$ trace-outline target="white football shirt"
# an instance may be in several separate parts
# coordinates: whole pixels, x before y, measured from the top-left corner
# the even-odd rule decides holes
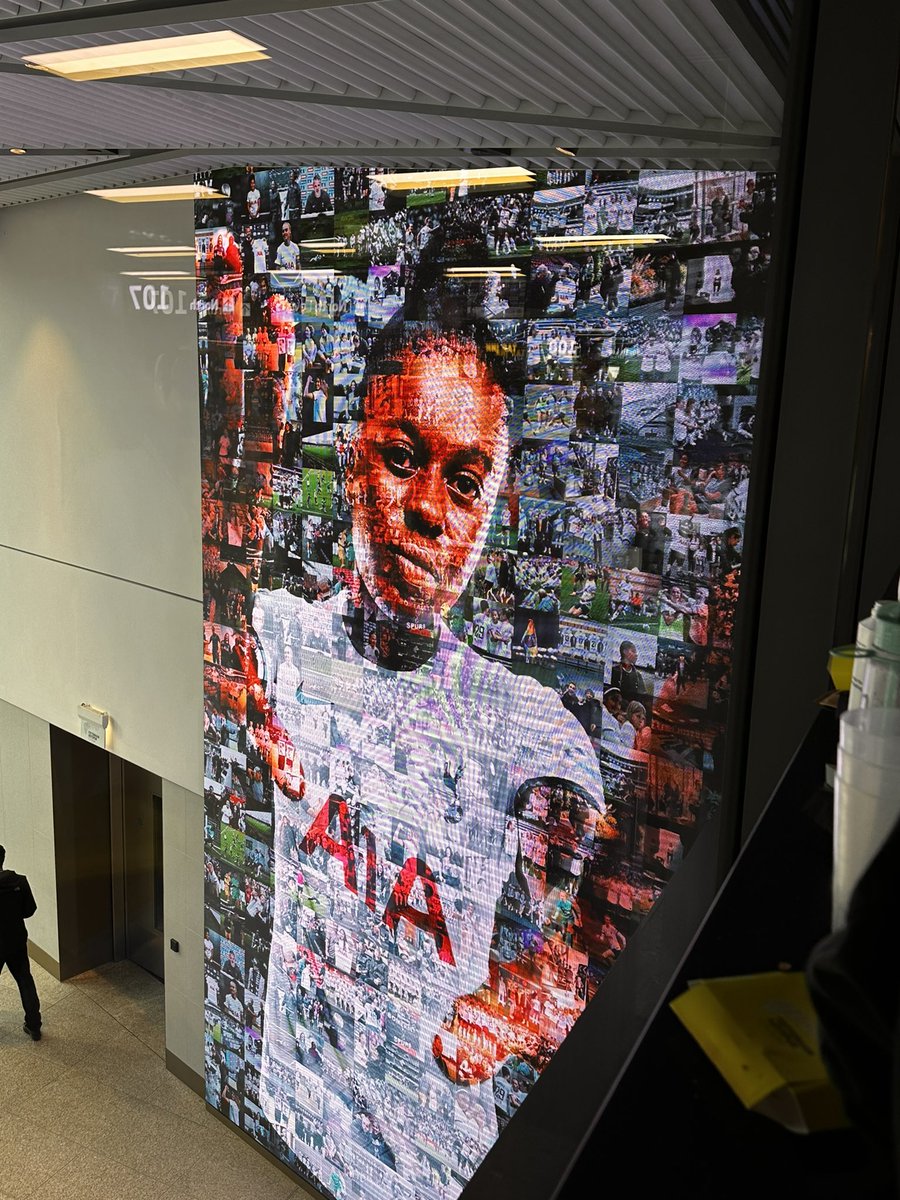
[[[449,1081],[432,1052],[436,1034],[451,1052],[454,1038],[443,1026],[458,1000],[487,985],[497,902],[515,867],[521,836],[512,802],[527,780],[552,777],[577,786],[604,812],[602,784],[596,756],[581,726],[551,690],[477,654],[442,625],[433,659],[411,671],[390,671],[359,656],[346,634],[343,617],[345,594],[316,605],[281,590],[257,592],[253,616],[270,678],[288,642],[302,681],[295,704],[273,687],[270,692],[303,765],[307,789],[300,803],[275,790],[276,894],[266,998],[260,1102],[270,1121],[275,1121],[277,1094],[288,1090],[290,1117],[279,1108],[279,1131],[319,1183],[333,1193],[337,1174],[348,1200],[390,1200],[400,1179],[414,1184],[423,1200],[457,1196],[497,1136],[492,1080],[465,1086]],[[486,1053],[502,1038],[503,1018],[479,1012]]]

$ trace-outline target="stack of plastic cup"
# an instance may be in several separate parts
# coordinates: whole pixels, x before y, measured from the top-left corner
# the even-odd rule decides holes
[[[832,923],[835,930],[844,924],[852,891],[900,817],[900,708],[878,707],[860,709],[842,714],[834,791],[834,866],[832,900]]]

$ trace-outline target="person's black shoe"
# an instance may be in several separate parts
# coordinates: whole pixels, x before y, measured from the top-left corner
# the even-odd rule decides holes
[[[23,1032],[30,1036],[33,1041],[41,1040],[41,1029],[32,1029],[27,1024],[23,1024]]]

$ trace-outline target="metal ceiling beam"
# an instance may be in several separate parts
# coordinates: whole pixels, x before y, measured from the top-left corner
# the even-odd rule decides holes
[[[121,154],[99,161],[19,177],[0,182],[0,193],[18,190],[48,181],[53,181],[87,175],[93,176],[109,170],[118,169],[130,165],[147,165],[153,162],[164,161],[171,161],[173,153],[169,150],[144,153]],[[77,156],[78,151],[72,151],[72,157]]]
[[[125,149],[120,149],[85,147],[31,147],[25,146],[26,155],[33,157],[75,157],[94,156],[103,157],[144,152],[142,148],[133,150]],[[0,155],[10,153],[10,146],[0,146]]]
[[[736,36],[743,47],[780,96],[785,96],[787,67],[787,44],[774,47],[773,31],[762,24],[758,14],[741,0],[712,0],[714,6]]]
[[[92,178],[104,171],[159,162],[177,164],[180,157],[211,158],[210,170],[222,166],[221,156],[228,154],[257,160],[260,153],[275,159],[292,156],[331,158],[370,161],[377,156],[385,161],[402,160],[472,163],[469,151],[452,148],[425,147],[393,149],[386,156],[383,148],[314,147],[258,148],[233,148],[226,150],[202,147],[118,155],[108,159],[22,176],[0,182],[0,194],[28,189],[46,182],[65,181],[72,184],[80,177]],[[663,168],[667,161],[675,160],[676,168],[685,168],[690,164],[711,164],[710,150],[704,147],[623,147],[597,148],[597,154],[579,156],[581,161],[621,162],[628,164],[647,162]],[[773,167],[776,160],[751,147],[735,147],[715,156],[715,165],[719,169]],[[573,163],[580,160],[563,159],[550,148],[539,147],[519,150],[519,156],[552,163]],[[187,171],[172,170],[171,177],[183,177]]]
[[[112,3],[10,18],[0,19],[0,45],[61,37],[71,37],[208,21],[220,23],[241,18],[249,18],[280,13],[319,10],[333,7],[380,2],[384,0],[193,0],[187,3],[179,3],[174,0],[122,0]]]
[[[427,115],[447,118],[497,122],[509,125],[548,125],[562,130],[583,129],[622,135],[688,139],[715,147],[738,141],[743,145],[766,149],[779,145],[779,138],[770,134],[755,134],[732,129],[714,130],[649,122],[610,119],[603,116],[590,116],[558,110],[552,113],[432,103],[356,95],[332,95],[271,86],[141,76],[69,84],[74,87],[96,86],[133,86],[182,93],[222,95],[243,99],[253,98],[284,104],[298,104]],[[69,83],[46,73],[32,70],[20,63],[0,61],[0,73],[26,75],[33,79]]]
[[[304,145],[208,146],[138,147],[101,150],[75,147],[59,148],[27,147],[27,155],[80,157],[90,155],[119,156],[120,161],[130,161],[135,156],[149,154],[164,154],[173,160],[188,157],[235,157],[251,162],[262,162],[265,157],[301,156],[382,158],[458,157],[476,163],[489,159],[554,156],[566,161],[590,160],[598,157],[625,156],[637,152],[659,156],[691,154],[710,156],[710,147],[694,143],[676,142],[661,143],[657,140],[634,141],[627,144],[598,144],[577,146],[573,157],[560,155],[557,145],[546,144],[514,145],[496,149],[496,153],[489,153],[456,144],[421,144],[416,146],[356,145],[324,145],[308,143]],[[760,147],[745,144],[736,138],[735,144],[720,148],[731,155],[760,154]]]

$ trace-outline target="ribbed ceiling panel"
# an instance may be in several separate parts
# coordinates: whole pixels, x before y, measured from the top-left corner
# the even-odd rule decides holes
[[[95,157],[73,155],[69,156],[58,155],[50,156],[31,155],[24,157],[6,155],[0,157],[0,181],[27,179],[28,177],[40,173],[80,166],[88,166],[97,161]]]
[[[752,80],[735,68],[747,56],[718,11],[704,0],[391,0],[376,3],[223,22],[266,46],[271,61],[205,71],[172,73],[172,77],[279,85],[339,94],[349,91],[365,97],[517,107],[560,107],[587,115],[594,112],[623,120],[637,111],[658,122],[677,115],[688,124],[753,120],[774,131],[779,100],[774,88],[754,69]],[[4,57],[151,37],[172,36],[219,27],[224,23],[206,22],[79,37],[68,36],[7,45]]]
[[[743,47],[711,0],[381,0],[322,9],[97,33],[0,44],[0,129],[4,144],[77,151],[89,148],[173,150],[173,158],[122,167],[121,183],[182,174],[191,160],[176,151],[204,152],[203,166],[225,161],[228,148],[249,148],[255,161],[275,161],[268,147],[305,147],[288,162],[316,156],[317,146],[330,150],[327,161],[391,161],[391,149],[422,149],[422,159],[401,158],[406,165],[430,165],[471,147],[509,146],[536,164],[551,162],[553,145],[586,147],[589,162],[682,167],[729,162],[747,166],[774,166],[782,110],[778,90]],[[221,28],[224,24],[267,46],[270,61],[152,77],[156,87],[130,83],[70,83],[41,75],[2,72],[2,63],[18,64],[24,54]],[[0,21],[61,11],[103,13],[104,0],[0,0]],[[0,205],[76,191],[88,185],[80,174],[0,191]],[[33,155],[9,171],[34,173],[78,163]],[[216,85],[230,94],[181,90],[199,82]],[[700,135],[714,131],[729,137],[722,149]],[[247,86],[272,89],[272,98],[246,95]]]

